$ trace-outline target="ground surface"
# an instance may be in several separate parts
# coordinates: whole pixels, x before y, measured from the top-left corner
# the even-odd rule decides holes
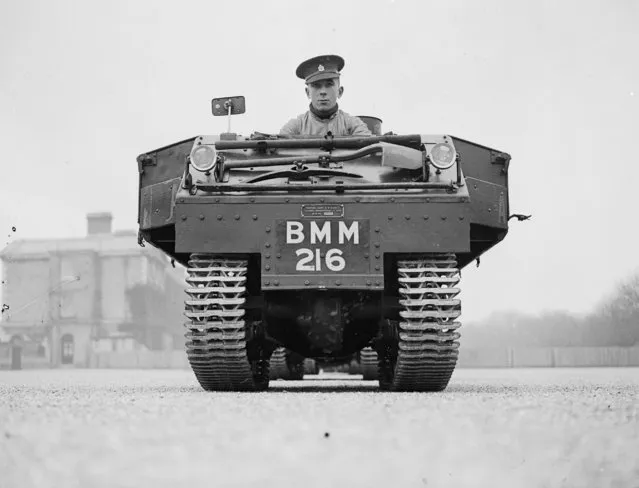
[[[276,381],[267,393],[208,393],[200,390],[189,370],[84,370],[0,371],[0,487],[165,487],[174,486],[379,487],[453,486],[458,487],[639,487],[639,369],[547,369],[457,370],[447,391],[435,394],[379,393],[374,384],[343,375],[326,375],[299,382]]]

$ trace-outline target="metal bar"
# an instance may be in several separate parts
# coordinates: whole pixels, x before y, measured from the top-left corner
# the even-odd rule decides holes
[[[274,166],[292,164],[299,162],[303,164],[318,163],[321,157],[280,157],[282,158],[260,159],[233,161],[225,161],[225,169],[248,168]]]
[[[197,183],[197,189],[208,192],[223,192],[246,191],[268,192],[281,191],[297,192],[318,191],[335,191],[339,192],[345,190],[373,190],[377,189],[384,190],[405,189],[428,190],[436,189],[445,190],[452,192],[456,191],[456,186],[450,183],[430,182],[415,182],[411,183],[373,183],[351,184],[330,184],[286,185],[269,185],[247,184],[209,184]]]
[[[241,168],[262,167],[283,165],[299,163],[305,164],[318,163],[322,160],[330,162],[341,162],[356,159],[374,153],[384,151],[381,147],[376,146],[362,149],[351,154],[334,156],[329,155],[306,157],[294,157],[268,158],[237,161],[229,161],[225,162],[225,168],[231,169],[236,168]]]
[[[411,147],[419,149],[421,144],[421,135],[389,135],[387,136],[351,137],[321,138],[310,139],[308,138],[290,138],[271,140],[219,141],[215,143],[216,150],[243,149],[272,148],[316,148],[328,150],[337,149],[356,149],[380,142],[384,142]]]

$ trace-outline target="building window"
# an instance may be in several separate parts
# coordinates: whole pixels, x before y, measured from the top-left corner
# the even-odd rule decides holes
[[[74,291],[67,291],[60,294],[60,318],[66,319],[75,318],[77,314],[77,310],[76,303],[77,293]]]
[[[61,339],[61,364],[73,364],[74,356],[74,337],[70,334],[64,334]]]

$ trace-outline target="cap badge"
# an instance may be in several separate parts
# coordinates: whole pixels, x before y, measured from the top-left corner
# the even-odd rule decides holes
[[[325,69],[325,67],[321,64],[319,64],[317,69],[319,72],[323,72]]]

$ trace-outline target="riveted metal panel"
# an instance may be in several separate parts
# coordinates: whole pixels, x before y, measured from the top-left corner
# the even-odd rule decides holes
[[[471,223],[500,228],[507,228],[509,211],[508,178],[508,172],[510,160],[510,156],[503,152],[460,139],[454,138],[456,148],[461,158],[466,184],[472,205]]]
[[[175,223],[174,214],[174,201],[181,182],[181,178],[175,178],[162,182],[158,183],[142,188],[140,194],[140,226],[142,230],[158,227]]]
[[[500,227],[507,228],[508,212],[508,206],[507,189],[503,186],[480,180],[473,178],[466,178],[466,182],[473,197],[471,209],[471,223],[494,227]]]
[[[274,250],[276,245],[277,221],[300,220],[301,205],[288,203],[234,204],[225,199],[215,203],[198,203],[196,199],[178,199],[176,210],[176,252],[265,253],[267,249]],[[344,220],[365,220],[369,221],[370,241],[380,255],[387,252],[396,253],[445,252],[469,252],[469,232],[470,210],[468,202],[432,203],[403,203],[399,197],[395,203],[344,203]]]
[[[379,272],[375,272],[364,274],[324,274],[307,276],[303,276],[299,274],[278,274],[266,271],[262,271],[262,282],[261,286],[262,290],[313,289],[355,289],[382,290],[384,287],[384,276]]]

